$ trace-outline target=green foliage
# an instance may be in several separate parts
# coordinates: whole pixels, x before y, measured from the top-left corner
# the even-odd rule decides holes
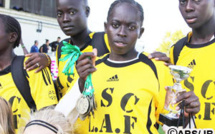
[[[184,36],[181,30],[179,30],[173,33],[169,32],[166,33],[166,34],[164,38],[163,39],[163,43],[162,41],[161,45],[155,50],[158,51],[168,54],[166,55],[169,56],[169,52],[172,45],[176,43],[179,39],[183,38],[185,35]]]

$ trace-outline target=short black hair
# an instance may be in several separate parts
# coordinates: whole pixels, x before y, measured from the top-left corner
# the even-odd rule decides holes
[[[48,38],[47,40],[46,38],[46,43],[49,42]]]
[[[36,40],[34,41],[35,45],[38,41]]]
[[[141,25],[142,25],[144,18],[144,12],[142,7],[139,3],[134,0],[115,0],[111,5],[108,12],[107,21],[108,21],[111,14],[114,8],[119,4],[126,3],[130,4],[136,8],[137,8],[138,11],[140,16]]]
[[[5,28],[5,32],[8,33],[15,32],[17,35],[18,36],[17,39],[14,44],[13,47],[14,48],[19,46],[21,38],[21,27],[19,22],[14,18],[10,16],[6,15],[0,14],[0,20],[1,18],[3,25],[4,23]]]

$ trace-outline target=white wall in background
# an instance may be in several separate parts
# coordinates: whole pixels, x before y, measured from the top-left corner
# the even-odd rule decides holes
[[[22,12],[18,12],[14,10],[2,8],[0,8],[0,12],[3,14],[6,14],[14,17],[21,23],[23,41],[28,51],[30,52],[30,49],[32,45],[33,45],[35,40],[38,40],[39,42],[39,47],[43,44],[45,43],[45,39],[49,39],[50,42],[55,41],[56,41],[58,36],[62,37],[60,38],[62,39],[67,38],[61,30],[55,18],[46,17],[38,15]],[[19,55],[22,55],[23,53],[21,46],[17,48],[15,48],[15,53]],[[40,33],[35,31],[38,29],[38,22],[34,22],[37,21],[42,22],[42,30]]]

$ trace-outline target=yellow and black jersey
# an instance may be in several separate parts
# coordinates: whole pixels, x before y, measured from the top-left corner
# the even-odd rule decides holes
[[[30,109],[14,83],[11,72],[11,66],[8,67],[2,71],[0,71],[0,96],[6,99],[11,104],[14,122],[15,128],[18,133],[19,129],[25,126],[26,120],[28,120],[30,115]],[[26,72],[26,76],[29,82],[30,90],[32,97],[33,98],[36,105],[37,110],[41,109],[41,108],[56,104],[58,103],[54,87],[49,70],[47,67],[40,72],[35,74],[35,70],[30,71]]]
[[[95,91],[95,99],[97,106],[94,116],[90,116],[89,133],[101,133],[105,134],[116,133],[123,133],[144,134],[151,133],[155,134],[158,133],[155,125],[157,122],[159,115],[163,110],[165,101],[165,96],[166,92],[164,88],[165,86],[172,85],[172,79],[168,69],[162,62],[158,61],[153,61],[147,58],[145,54],[141,53],[134,59],[129,61],[121,62],[112,61],[108,58],[109,54],[98,60],[97,59],[96,65],[97,71],[92,74],[92,80]]]
[[[59,57],[62,58],[66,55],[58,56],[56,56],[58,64],[58,77],[56,82],[57,88],[59,92],[59,98],[62,98],[66,93],[68,89],[70,89],[71,86],[74,85],[75,82],[79,77],[77,73],[76,69],[74,69],[74,75],[72,76],[68,76],[66,75],[62,72],[67,61],[61,62],[63,61],[59,61]],[[110,51],[110,49],[108,43],[107,35],[105,33],[103,36],[104,43],[101,44],[101,47],[99,47],[95,46],[95,47],[91,45],[95,33],[90,33],[88,37],[86,39],[86,43],[84,47],[80,49],[82,53],[83,52],[92,52],[93,48],[95,48],[96,47],[101,54],[97,56],[100,56],[106,53],[109,53]],[[66,41],[72,44],[71,40],[70,39],[66,39],[63,41]],[[62,52],[57,48],[56,55],[59,55],[58,52]],[[61,46],[63,45],[62,42],[61,42],[59,46]]]
[[[59,57],[63,58],[66,55],[61,55],[63,56],[56,56],[58,64],[58,77],[56,83],[59,94],[59,98],[62,98],[72,87],[76,81],[79,77],[75,68],[74,69],[74,75],[70,76],[72,75],[68,76],[66,75],[62,72],[67,61],[64,62],[60,61],[59,62]],[[100,54],[101,55],[97,55],[100,56],[111,51],[110,50],[108,43],[107,35],[105,34],[100,38],[105,38],[101,40],[103,40],[103,44],[102,42],[100,47],[98,44],[97,46],[93,46],[91,43],[93,42],[94,35],[97,33],[90,33],[86,40],[86,43],[84,47],[80,49],[82,53],[83,52],[92,52],[93,48],[97,48],[97,49]],[[88,133],[89,120],[87,119],[83,121],[81,121],[78,117],[78,119],[75,125],[77,132],[77,133],[84,134]],[[60,48],[57,48],[56,55],[60,55],[57,53],[62,51],[58,50]],[[72,44],[71,40],[69,39],[64,40]],[[61,44],[58,46],[62,46],[62,41]]]
[[[193,69],[188,79],[182,82],[183,87],[188,90],[193,91],[199,98],[201,104],[200,108],[200,112],[196,115],[196,122],[197,128],[213,128],[215,131],[215,124],[214,126],[215,120],[215,88],[215,71],[213,71],[215,67],[214,56],[215,58],[215,39],[214,39],[207,43],[203,44],[194,45],[189,43],[190,38],[192,35],[192,33],[189,33],[188,36],[186,43],[182,49],[179,55],[178,60],[176,64],[177,65],[185,66],[190,68]],[[170,53],[170,57],[172,64],[174,60],[174,58],[173,51],[175,46],[174,45],[171,49]]]

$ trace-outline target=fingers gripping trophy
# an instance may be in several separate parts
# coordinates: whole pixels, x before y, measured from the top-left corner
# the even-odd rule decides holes
[[[182,93],[187,91],[186,90],[182,88],[180,82],[188,78],[190,73],[191,73],[192,69],[191,69],[187,67],[172,65],[170,65],[169,68],[170,68],[170,72],[173,77],[173,78],[175,81],[174,85],[168,88],[167,91],[165,101],[165,109],[169,112],[166,114],[161,114],[159,120],[163,123],[169,126],[184,126],[184,121],[183,121],[184,115],[183,117],[184,109],[183,102],[180,102],[181,105],[182,103],[182,109],[178,110],[175,108],[180,104],[175,104],[177,96],[178,96]],[[181,118],[182,116],[183,118]]]

